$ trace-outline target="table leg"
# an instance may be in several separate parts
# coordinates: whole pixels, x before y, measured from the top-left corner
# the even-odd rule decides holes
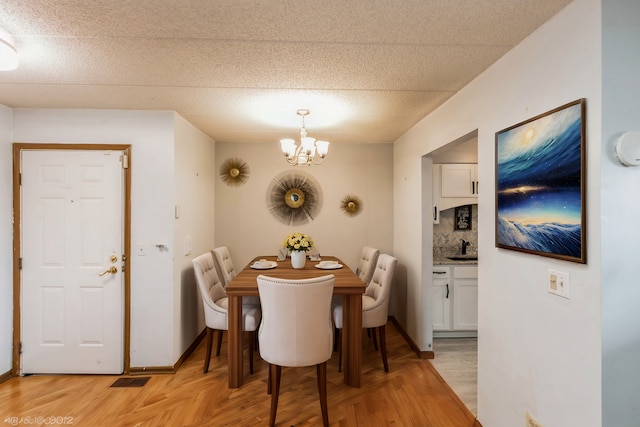
[[[360,379],[362,348],[362,296],[357,294],[355,295],[343,295],[343,321],[342,342],[344,370],[344,383],[354,387],[360,387]]]
[[[236,296],[229,296],[228,303],[228,374],[229,388],[239,388],[243,382],[242,325],[242,297]]]

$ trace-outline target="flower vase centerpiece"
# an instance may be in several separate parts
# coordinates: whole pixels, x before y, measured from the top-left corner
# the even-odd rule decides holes
[[[290,251],[291,261],[292,267],[295,269],[300,269],[304,268],[306,260],[306,252],[313,248],[313,240],[308,236],[298,232],[294,232],[285,239],[282,246]]]

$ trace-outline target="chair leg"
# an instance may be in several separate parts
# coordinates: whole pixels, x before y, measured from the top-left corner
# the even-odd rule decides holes
[[[340,328],[334,328],[334,341],[333,346],[334,352],[338,350],[339,329]]]
[[[328,427],[329,425],[328,415],[327,396],[326,373],[326,361],[317,365],[317,379],[319,395],[322,416],[323,422],[324,427]]]
[[[371,336],[373,340],[374,346],[375,351],[378,351],[378,346],[376,334],[376,329],[374,328],[368,328],[368,332],[369,330],[371,332]]]
[[[249,368],[250,374],[254,374],[254,355],[255,335],[256,335],[255,331],[251,332],[250,331],[249,344]]]
[[[270,419],[269,423],[270,427],[275,427],[275,422],[278,403],[279,392],[281,372],[281,366],[275,365],[270,365],[272,387],[271,402]]]
[[[269,364],[268,371],[267,390],[267,394],[270,395],[272,394],[272,382],[271,384],[272,379],[271,364]]]
[[[214,330],[210,328],[207,327],[206,349],[206,352],[204,364],[204,371],[205,375],[208,372],[211,355],[212,348],[213,334]]]
[[[380,337],[380,346],[382,357],[383,364],[385,372],[389,372],[387,357],[386,342],[386,340],[385,325],[381,325],[378,329]]]
[[[216,356],[219,356],[220,354],[221,347],[223,335],[223,331],[219,329],[218,334],[218,339],[217,343]]]

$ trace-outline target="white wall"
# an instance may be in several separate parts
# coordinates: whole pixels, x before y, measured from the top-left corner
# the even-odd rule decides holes
[[[602,228],[602,342],[603,366],[602,371],[603,425],[612,427],[640,425],[640,370],[637,365],[640,358],[640,276],[638,272],[640,232],[638,217],[640,210],[640,167],[623,167],[615,158],[614,151],[615,140],[625,131],[640,131],[640,109],[637,102],[640,97],[640,81],[638,74],[640,67],[640,3],[636,0],[603,0],[603,102],[601,180],[602,208],[601,212]]]
[[[175,203],[178,208],[178,216],[175,220],[174,240],[175,244],[174,263],[174,325],[174,347],[173,360],[177,360],[182,354],[195,340],[197,336],[205,327],[202,303],[196,287],[191,259],[213,249],[214,233],[215,161],[215,146],[212,140],[181,117],[176,114],[175,119]]]
[[[600,2],[596,0],[576,0],[433,113],[427,117],[396,142],[394,152],[394,251],[407,265],[407,331],[426,351],[431,342],[420,342],[422,330],[430,326],[420,324],[419,300],[424,299],[422,281],[431,281],[431,270],[421,273],[421,259],[427,259],[432,247],[423,247],[423,254],[413,249],[422,247],[419,231],[430,225],[429,220],[422,226],[421,205],[431,206],[421,200],[422,156],[478,128],[479,181],[483,183],[478,203],[479,291],[478,419],[484,426],[505,427],[524,425],[525,410],[530,412],[543,426],[596,426],[601,419],[600,364],[600,181]],[[584,265],[494,248],[495,205],[494,147],[495,132],[579,98],[587,98],[588,265]],[[545,290],[549,268],[570,273],[573,297],[568,301],[550,294]],[[430,313],[423,313],[424,323],[430,318]]]
[[[238,157],[248,163],[250,170],[249,180],[242,186],[229,186],[216,177],[215,246],[228,246],[236,269],[244,267],[256,255],[275,255],[286,235],[293,231],[308,233],[314,240],[321,254],[331,254],[339,257],[354,270],[363,245],[374,246],[387,253],[392,252],[392,208],[393,204],[392,181],[393,150],[391,144],[331,144],[329,152],[322,166],[294,167],[288,165],[280,150],[278,141],[268,144],[247,143],[243,144],[216,143],[216,176],[220,166],[227,158]],[[323,204],[316,219],[302,226],[291,226],[280,223],[272,216],[267,207],[268,189],[273,178],[283,172],[301,170],[312,176],[318,183],[323,195]],[[363,201],[362,213],[354,217],[348,217],[340,209],[340,201],[348,194],[356,195]]]
[[[10,371],[12,367],[13,303],[12,246],[12,163],[12,110],[0,104],[0,237],[0,361],[0,375]]]
[[[170,366],[175,362],[173,342],[174,319],[172,315],[174,308],[173,258],[174,254],[173,236],[174,222],[174,164],[173,153],[174,123],[174,112],[111,111],[105,110],[70,110],[14,109],[13,114],[13,141],[27,143],[80,143],[131,144],[132,198],[131,238],[133,253],[142,244],[147,254],[141,257],[134,253],[131,260],[131,367]],[[158,242],[168,244],[169,251],[161,250],[155,246]],[[3,206],[10,205],[10,197],[2,202]],[[12,259],[10,250],[3,258]],[[10,185],[9,180],[1,182],[3,186]]]

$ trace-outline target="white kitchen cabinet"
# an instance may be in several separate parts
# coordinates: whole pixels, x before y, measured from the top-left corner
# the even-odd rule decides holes
[[[443,164],[441,167],[441,198],[462,198],[473,197],[477,198],[478,194],[477,164]]]
[[[433,299],[432,304],[432,320],[434,336],[439,337],[477,337],[478,296],[477,265],[435,265],[433,269],[433,282],[431,295]]]
[[[441,186],[440,182],[441,176],[441,170],[440,165],[434,164],[432,171],[432,191],[433,209],[432,213],[433,217],[433,224],[440,224],[440,202]]]
[[[457,266],[453,268],[454,303],[452,319],[454,330],[477,330],[478,326],[477,320],[478,318],[478,291],[477,266]]]
[[[440,220],[440,212],[457,206],[478,204],[478,189],[477,164],[433,164],[432,185],[433,213],[433,224],[439,224]]]
[[[434,266],[433,273],[432,298],[433,298],[432,311],[433,331],[451,330],[451,303],[450,268],[447,266]]]

